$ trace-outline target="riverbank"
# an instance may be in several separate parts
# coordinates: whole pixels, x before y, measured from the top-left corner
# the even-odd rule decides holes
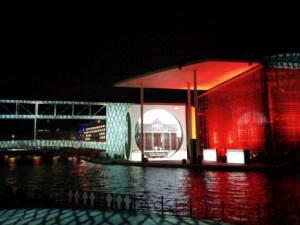
[[[217,162],[212,162],[192,163],[188,160],[184,161],[180,160],[156,160],[144,162],[136,161],[131,161],[123,159],[104,159],[95,157],[83,156],[75,156],[78,158],[87,161],[95,163],[103,164],[126,165],[130,166],[151,167],[176,168],[183,168],[205,170],[214,170],[227,171],[256,172],[300,172],[300,166],[292,165],[282,165],[260,164],[256,163],[242,164],[227,163]]]
[[[188,224],[199,225],[230,225],[227,223],[209,220],[196,220],[189,217],[170,216],[166,216],[154,214],[148,214],[132,212],[107,210],[103,211],[99,210],[67,209],[57,208],[43,208],[39,209],[35,208],[30,209],[26,208],[22,208],[18,209],[4,209],[0,210],[0,224],[33,224],[54,225],[71,224],[92,224],[96,225],[101,224],[119,224],[142,225],[140,224],[155,225],[159,224],[164,225],[184,225]]]
[[[208,165],[193,165],[194,169],[171,169],[180,167],[191,168],[190,162],[172,161],[129,162],[122,159],[100,159],[91,157],[95,163],[91,163],[74,157],[55,157],[47,159],[40,157],[32,157],[30,161],[23,162],[16,157],[12,157],[3,162],[1,166],[2,176],[2,191],[7,187],[16,194],[15,199],[7,192],[3,195],[6,199],[0,199],[2,209],[13,208],[26,208],[30,207],[37,208],[66,208],[83,207],[82,199],[77,207],[73,198],[69,205],[69,189],[74,194],[77,189],[82,197],[85,191],[89,194],[93,192],[100,197],[109,194],[116,197],[121,196],[136,195],[136,212],[156,213],[158,208],[160,216],[162,208],[165,215],[183,210],[181,202],[187,207],[192,196],[192,215],[199,219],[213,219],[217,217],[218,221],[242,221],[246,224],[255,224],[248,221],[271,221],[263,224],[274,224],[277,220],[284,224],[297,224],[290,221],[297,217],[300,185],[299,180],[299,173],[279,172],[225,172],[202,169]],[[96,210],[106,210],[103,202],[97,202]],[[191,215],[188,206],[187,210],[183,215]],[[151,168],[155,166],[167,168]],[[145,204],[151,203],[150,208]],[[28,197],[25,199],[22,193]],[[208,211],[205,209],[213,209]]]

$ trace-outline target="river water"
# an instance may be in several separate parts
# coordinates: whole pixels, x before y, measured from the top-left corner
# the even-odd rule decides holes
[[[240,172],[206,171],[181,168],[159,168],[117,165],[97,164],[74,158],[68,158],[64,159],[56,157],[46,160],[40,157],[34,157],[26,159],[17,157],[4,157],[1,162],[0,167],[0,192],[6,188],[15,189],[22,189],[24,193],[30,196],[37,190],[46,190],[56,201],[62,201],[66,199],[68,190],[74,190],[129,194],[142,193],[150,195],[161,196],[172,199],[195,199],[193,207],[199,208],[204,201],[206,202],[206,207],[213,208],[209,203],[215,202],[219,206],[221,201],[226,209],[234,205],[240,207],[253,206],[254,215],[259,215],[260,219],[252,224],[299,224],[300,196],[300,174],[297,172]],[[227,210],[227,214],[231,210]]]

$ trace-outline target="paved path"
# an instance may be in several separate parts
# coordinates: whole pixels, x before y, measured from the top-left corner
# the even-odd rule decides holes
[[[211,162],[204,162],[195,164],[191,164],[188,159],[185,164],[180,160],[150,160],[149,162],[131,161],[123,159],[103,159],[92,157],[77,157],[87,161],[96,163],[105,164],[110,164],[127,165],[147,167],[155,167],[178,168],[191,168],[205,170],[235,171],[266,172],[268,171],[271,172],[281,171],[280,172],[286,171],[291,172],[291,171],[300,172],[300,165],[282,165],[260,164],[256,163],[244,164],[233,163]]]
[[[106,225],[229,225],[228,223],[218,222],[219,221],[203,220],[199,221],[188,217],[166,216],[128,212],[91,210],[49,208],[35,209],[24,209],[0,209],[0,224],[3,225],[99,225],[97,224]]]

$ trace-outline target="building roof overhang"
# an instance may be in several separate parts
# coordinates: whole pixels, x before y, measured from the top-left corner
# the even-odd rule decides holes
[[[183,66],[174,66],[143,74],[118,82],[113,85],[116,87],[141,88],[140,87],[146,88],[169,89],[187,90],[190,85],[190,89],[194,89],[194,74],[196,74],[197,80],[197,90],[201,90],[205,91],[210,89],[241,74],[246,72],[257,68],[261,66],[261,64],[257,62],[242,61],[236,60],[222,60],[215,59],[211,60],[203,60],[186,64]]]

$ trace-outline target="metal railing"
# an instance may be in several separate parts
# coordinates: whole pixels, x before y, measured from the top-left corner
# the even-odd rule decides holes
[[[57,201],[51,198],[51,195],[45,191],[37,191],[29,196],[25,196],[23,192],[19,190],[14,192],[0,192],[0,198],[1,202],[6,203],[10,206],[15,207],[24,203],[27,207],[31,205],[35,207],[53,206],[56,207],[105,209],[131,211],[152,214],[183,216],[201,220],[207,219],[211,220],[220,221],[233,224],[248,225],[288,224],[296,225],[300,225],[300,213],[298,204],[292,204],[290,208],[277,208],[268,206],[261,203],[240,203],[226,202],[218,200],[190,198],[167,198],[163,196],[155,195],[148,192],[142,192],[131,194],[111,193],[91,191],[74,191],[70,190],[66,192],[64,200]]]
[[[0,141],[0,149],[10,149],[14,148],[19,149],[29,149],[50,148],[62,148],[64,147],[78,149],[76,148],[86,149],[84,148],[97,149],[106,149],[106,143],[104,142],[91,142],[87,141],[67,140],[15,140],[13,141]]]
[[[169,215],[184,216],[191,217],[195,219],[208,219],[235,224],[256,225],[277,224],[289,224],[300,225],[300,212],[297,206],[284,210],[278,212],[274,212],[274,208],[265,205],[261,203],[240,203],[226,202],[218,200],[190,198],[167,198],[163,196],[154,195],[147,192],[143,192],[131,194],[120,194],[97,192],[77,192],[68,191],[69,199],[68,203],[74,206],[74,204],[78,206],[90,206],[88,198],[91,194],[95,195],[95,199],[93,207],[106,208],[117,210],[126,210],[151,214]],[[83,196],[85,196],[86,200],[85,202]]]

